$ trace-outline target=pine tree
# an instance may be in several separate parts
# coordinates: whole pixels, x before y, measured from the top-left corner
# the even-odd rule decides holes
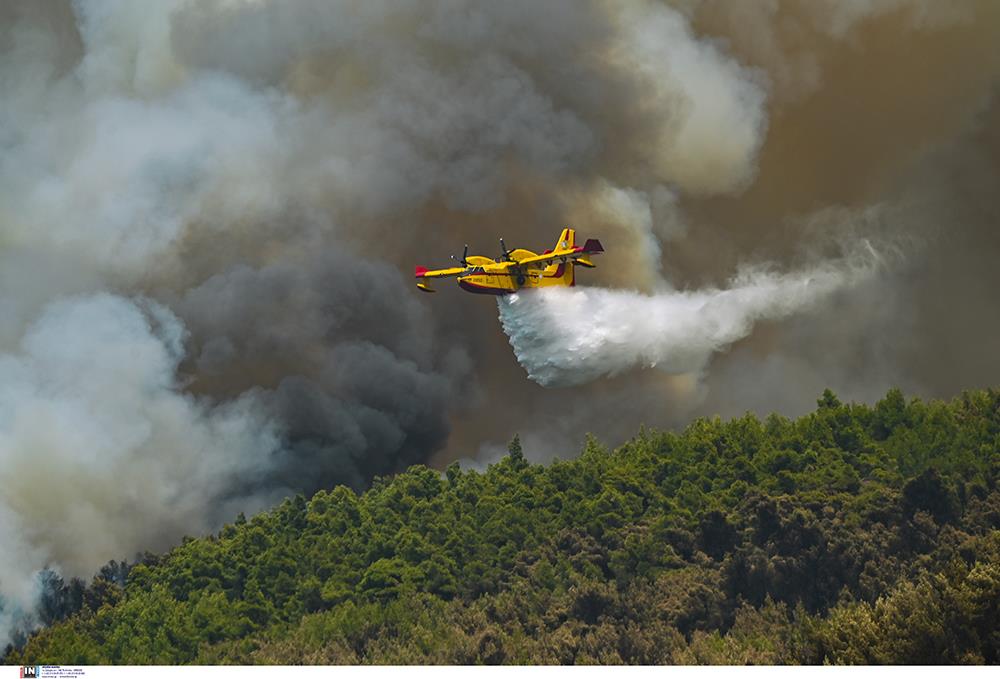
[[[508,445],[508,452],[512,462],[516,468],[522,468],[528,464],[524,456],[520,440],[519,435],[515,434]]]

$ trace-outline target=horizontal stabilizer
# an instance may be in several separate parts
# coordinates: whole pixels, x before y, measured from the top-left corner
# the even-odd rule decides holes
[[[597,253],[604,252],[604,248],[598,239],[588,239],[585,243],[583,248],[583,252],[590,253]]]

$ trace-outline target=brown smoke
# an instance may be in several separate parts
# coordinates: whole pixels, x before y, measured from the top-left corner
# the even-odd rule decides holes
[[[359,485],[416,461],[487,460],[517,431],[530,458],[574,455],[587,431],[615,443],[643,424],[667,428],[700,414],[806,410],[825,386],[850,399],[872,399],[894,384],[930,397],[1000,381],[998,274],[1000,6],[994,2],[767,0],[760,2],[626,0],[328,2],[24,2],[0,4],[0,311],[0,396],[16,416],[0,422],[0,465],[19,474],[0,479],[10,489],[27,477],[60,487],[64,516],[80,505],[74,535],[102,535],[100,551],[67,548],[59,512],[40,517],[25,492],[0,502],[0,539],[19,547],[0,559],[0,596],[28,607],[32,572],[48,564],[84,576],[106,559],[173,541],[287,493],[343,482]],[[644,291],[722,287],[741,267],[767,264],[780,273],[828,259],[865,238],[894,255],[879,276],[816,303],[806,313],[762,324],[692,375],[640,369],[569,389],[550,390],[528,381],[499,327],[495,303],[447,288],[427,299],[410,284],[413,264],[442,265],[465,244],[494,255],[500,235],[511,245],[544,250],[567,223],[604,242],[608,252],[579,283]],[[56,433],[96,420],[104,434],[82,447],[54,437],[39,447],[23,426],[41,413]],[[114,408],[84,385],[97,366],[107,392],[131,395],[135,411]],[[135,492],[161,476],[175,494]],[[198,450],[178,466],[167,462],[178,445]],[[117,346],[91,362],[81,347]]]

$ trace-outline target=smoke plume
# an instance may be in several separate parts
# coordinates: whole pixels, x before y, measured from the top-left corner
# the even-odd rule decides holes
[[[699,414],[806,410],[825,386],[848,399],[872,399],[894,385],[931,397],[1000,381],[994,338],[999,335],[1000,167],[1000,4],[987,0],[781,1],[530,0],[260,1],[9,0],[0,4],[0,471],[0,646],[11,623],[31,626],[42,569],[88,578],[101,563],[170,545],[290,494],[342,482],[360,488],[411,463],[489,457],[518,431],[530,458],[575,455],[585,431],[615,444],[644,423],[667,428]],[[513,247],[548,248],[565,225],[603,241],[608,251],[578,282],[596,288],[552,293],[590,310],[568,319],[546,294],[506,308],[504,322],[532,326],[514,345],[531,373],[577,387],[552,391],[524,378],[490,301],[447,290],[427,299],[411,287],[413,264],[440,265],[464,243],[490,256],[500,235]],[[862,248],[840,248],[865,241],[904,252],[874,271]],[[635,344],[616,340],[620,318],[632,307],[643,316]],[[574,341],[589,353],[586,369],[567,371]],[[670,370],[631,370],[653,362]]]
[[[216,406],[180,392],[176,371],[183,354],[183,329],[175,315],[160,304],[101,293],[55,300],[29,325],[15,350],[0,357],[0,485],[4,490],[0,503],[0,571],[3,575],[3,614],[0,618],[0,632],[7,634],[10,614],[31,610],[39,586],[29,575],[44,565],[72,564],[81,573],[94,572],[114,554],[132,554],[139,545],[162,550],[175,535],[208,531],[240,509],[262,509],[269,501],[264,495],[233,494],[233,481],[241,476],[268,475],[278,443],[276,431],[251,400],[243,397]]]

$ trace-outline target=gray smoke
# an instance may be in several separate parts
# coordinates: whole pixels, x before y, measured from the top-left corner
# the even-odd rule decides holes
[[[529,456],[574,455],[586,430],[614,443],[645,424],[670,427],[697,413],[802,412],[827,385],[849,398],[872,398],[893,384],[933,397],[1000,380],[993,339],[999,332],[997,237],[1000,5],[993,2],[875,2],[577,1],[232,1],[16,0],[0,4],[0,393],[0,466],[9,471],[0,500],[0,591],[4,620],[29,619],[40,568],[86,578],[105,560],[163,547],[290,493],[341,482],[357,486],[419,460],[437,465],[497,449],[519,429]],[[499,235],[512,245],[544,250],[566,223],[605,242],[608,252],[580,282],[611,289],[578,293],[618,300],[622,288],[656,297],[672,290],[726,290],[735,274],[772,264],[772,283],[806,270],[829,271],[843,257],[833,242],[899,243],[907,255],[876,275],[793,307],[750,313],[729,332],[699,335],[721,353],[695,352],[698,375],[632,370],[555,393],[525,379],[487,301],[446,290],[428,300],[411,288],[412,265],[441,263],[464,242],[490,255]],[[877,205],[879,220],[857,219]]]
[[[171,303],[185,319],[194,339],[189,346],[191,391],[229,398],[250,394],[255,402],[282,423],[287,437],[279,466],[254,480],[258,488],[310,492],[344,482],[361,489],[373,476],[425,460],[428,451],[440,448],[447,438],[447,399],[461,391],[454,386],[468,371],[468,358],[460,348],[436,348],[424,313],[395,268],[331,252],[322,252],[293,261],[283,261],[254,268],[242,264],[212,277]]]
[[[25,331],[17,348],[0,356],[0,483],[4,489],[0,506],[0,570],[3,595],[0,628],[6,639],[13,616],[32,609],[39,585],[30,575],[41,567],[68,565],[80,574],[96,571],[113,554],[132,554],[137,548],[164,549],[179,535],[209,531],[236,511],[262,509],[281,494],[233,493],[234,479],[269,476],[279,444],[276,429],[252,398],[238,398],[216,405],[181,392],[176,372],[183,355],[184,328],[170,310],[154,302],[101,293],[63,298],[49,303]]]

